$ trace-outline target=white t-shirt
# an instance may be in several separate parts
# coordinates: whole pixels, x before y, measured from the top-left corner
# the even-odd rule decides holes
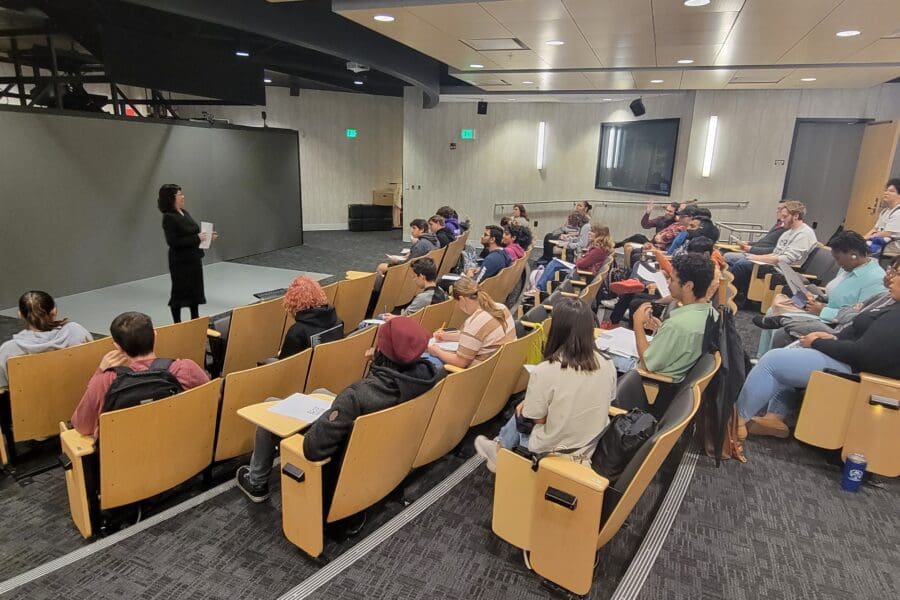
[[[882,210],[875,224],[875,230],[884,231],[894,234],[900,234],[900,204],[892,209],[886,208]]]
[[[616,392],[616,371],[611,361],[599,356],[600,368],[591,372],[562,369],[558,363],[545,361],[537,365],[531,373],[526,393],[523,416],[532,419],[546,418],[546,424],[535,424],[529,439],[528,447],[531,452],[544,453],[561,450],[583,449],[593,452],[593,447],[587,448],[609,422],[608,411]]]

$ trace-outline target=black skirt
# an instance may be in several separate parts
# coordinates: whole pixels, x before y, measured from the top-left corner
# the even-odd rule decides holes
[[[206,303],[203,278],[203,269],[202,260],[204,253],[199,247],[200,241],[198,235],[201,229],[185,210],[183,215],[177,213],[166,213],[163,217],[163,227],[169,247],[168,254],[168,264],[172,283],[169,306],[175,308],[197,305]]]

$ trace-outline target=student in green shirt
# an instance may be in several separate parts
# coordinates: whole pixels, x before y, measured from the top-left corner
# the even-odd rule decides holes
[[[712,311],[705,296],[715,274],[714,265],[710,259],[700,254],[690,253],[677,256],[672,260],[673,272],[670,288],[671,296],[681,304],[662,324],[652,315],[651,303],[644,303],[634,312],[633,323],[638,355],[644,367],[653,372],[671,377],[675,383],[681,382],[700,357],[703,349],[703,339],[707,320]],[[644,327],[658,330],[652,341],[648,342]]]

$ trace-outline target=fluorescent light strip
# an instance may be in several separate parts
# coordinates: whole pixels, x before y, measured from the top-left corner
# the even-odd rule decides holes
[[[710,175],[717,130],[718,117],[714,115],[709,118],[706,144],[702,169],[702,177],[709,177]]]
[[[536,161],[536,166],[537,170],[541,171],[544,169],[545,155],[546,127],[546,122],[540,121],[538,129],[538,137]]]
[[[613,163],[613,156],[615,137],[617,129],[612,127],[608,130],[607,139],[607,147],[606,168],[611,170]]]

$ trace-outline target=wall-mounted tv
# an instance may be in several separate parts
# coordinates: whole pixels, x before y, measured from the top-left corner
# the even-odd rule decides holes
[[[671,191],[680,118],[602,124],[596,173],[595,188],[609,190],[669,196]]]

